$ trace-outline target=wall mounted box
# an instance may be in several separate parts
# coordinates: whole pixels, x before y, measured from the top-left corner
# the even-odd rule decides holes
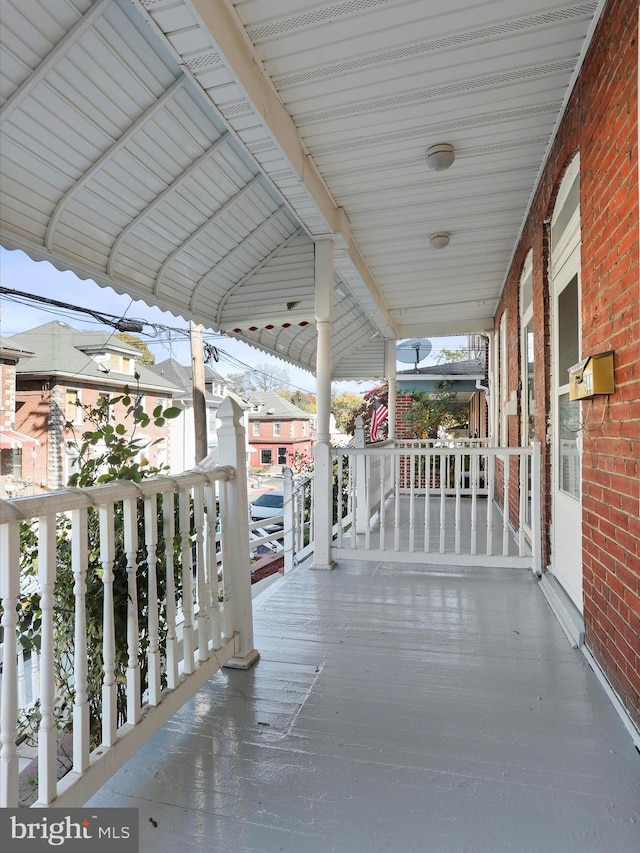
[[[579,400],[602,394],[610,394],[615,391],[614,376],[614,355],[613,350],[588,357],[569,369],[569,400]]]

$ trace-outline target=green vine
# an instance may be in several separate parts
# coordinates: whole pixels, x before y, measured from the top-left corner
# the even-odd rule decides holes
[[[141,456],[147,445],[135,433],[152,423],[160,427],[179,414],[180,409],[157,406],[151,416],[144,412],[141,395],[125,386],[123,394],[111,398],[101,397],[95,407],[82,406],[84,419],[89,426],[79,438],[74,437],[68,444],[77,454],[78,467],[69,480],[69,486],[84,488],[97,484],[123,480],[138,481],[162,473],[164,469],[148,465]],[[71,522],[67,514],[57,516],[56,574],[53,614],[55,699],[54,714],[58,730],[63,733],[71,730],[73,717],[75,634],[75,584],[71,563]],[[88,512],[87,541],[88,566],[86,576],[86,630],[91,749],[99,745],[101,734],[101,692],[103,676],[102,644],[103,634],[103,567],[100,557],[100,528],[98,511],[91,508]],[[157,545],[155,554],[147,555],[142,501],[138,500],[138,547],[136,557],[137,602],[139,631],[137,652],[141,675],[141,702],[147,686],[148,614],[148,580],[149,558],[156,560],[161,652],[163,656],[166,645],[166,574],[163,556],[166,545],[163,536],[162,500],[157,500]],[[124,513],[122,503],[116,503],[114,510],[115,556],[113,567],[114,581],[115,652],[118,726],[126,721],[127,611],[129,601],[127,563],[124,542]],[[19,613],[19,642],[26,653],[41,652],[42,616],[39,591],[23,595]],[[21,584],[29,588],[28,578],[38,575],[37,521],[21,524]],[[21,739],[35,740],[40,720],[40,702],[36,701],[19,713],[18,727]],[[173,545],[173,566],[176,595],[181,591],[181,542],[177,533]],[[126,413],[116,419],[115,406],[121,403]],[[177,519],[177,495],[174,510]],[[162,685],[167,684],[164,672]]]

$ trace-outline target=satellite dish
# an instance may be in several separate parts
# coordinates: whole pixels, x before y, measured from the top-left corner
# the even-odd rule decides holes
[[[432,349],[432,344],[428,339],[422,338],[417,338],[400,342],[397,347],[397,360],[403,363],[413,363],[415,371],[417,372],[419,362],[427,358]]]

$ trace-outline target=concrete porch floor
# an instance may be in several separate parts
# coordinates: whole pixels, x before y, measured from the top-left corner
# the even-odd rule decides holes
[[[530,572],[512,569],[468,569],[351,561],[327,573],[298,568],[255,601],[255,639],[262,658],[250,672],[226,670],[215,677],[88,802],[95,807],[131,806],[139,808],[142,853],[213,851],[217,853],[405,853],[636,853],[640,848],[640,756],[581,653],[571,648]]]

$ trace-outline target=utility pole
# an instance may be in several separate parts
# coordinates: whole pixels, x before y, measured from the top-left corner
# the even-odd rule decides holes
[[[206,414],[204,368],[203,333],[202,326],[190,320],[190,341],[192,365],[192,385],[195,439],[195,463],[197,464],[207,456],[207,437]]]

